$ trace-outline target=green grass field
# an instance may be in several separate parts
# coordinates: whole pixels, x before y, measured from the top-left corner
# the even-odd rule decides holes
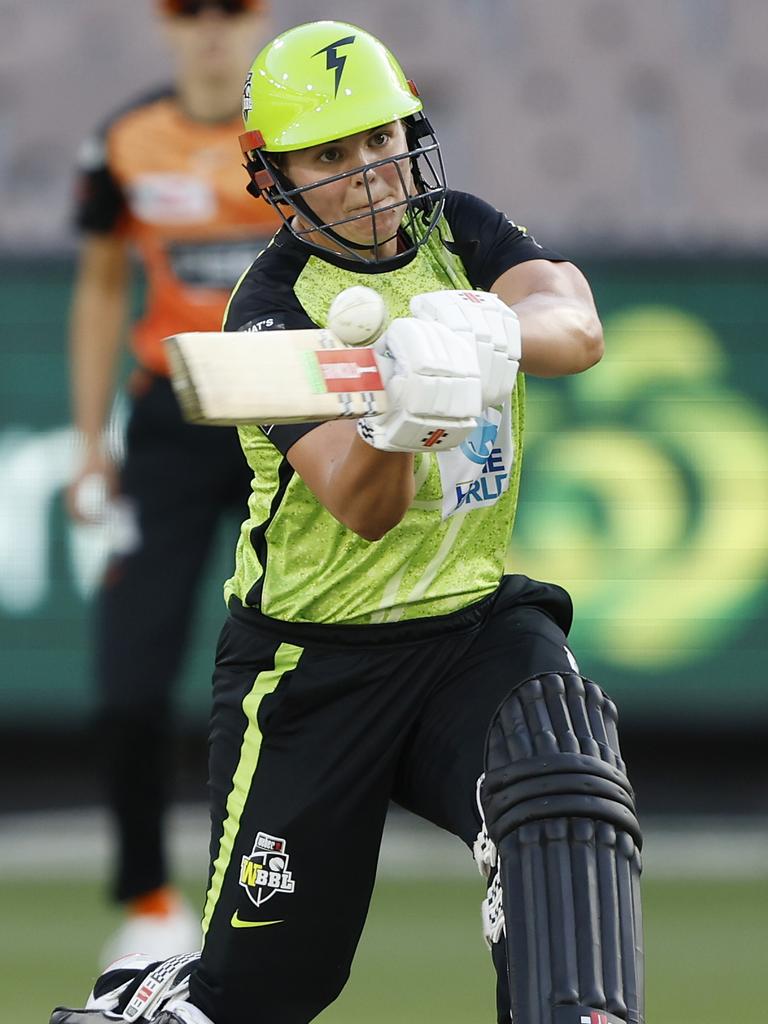
[[[478,930],[478,884],[445,880],[428,882],[386,879],[380,882],[350,982],[339,1001],[321,1017],[328,1024],[480,1024],[493,1021],[493,978]],[[648,1011],[647,1024],[760,1024],[765,1000],[761,982],[768,948],[768,881],[649,881],[645,885]],[[98,947],[116,921],[114,912],[104,906],[101,888],[84,882],[59,881],[51,875],[34,882],[4,880],[0,886],[0,961],[3,984],[0,990],[0,1020],[5,1024],[47,1024],[49,1011],[55,1003],[81,1005],[92,980]]]

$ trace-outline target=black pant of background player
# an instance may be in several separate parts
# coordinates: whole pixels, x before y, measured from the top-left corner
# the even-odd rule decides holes
[[[197,427],[184,422],[168,379],[139,371],[134,378],[132,408],[127,431],[125,461],[120,474],[120,490],[137,512],[140,541],[137,550],[110,561],[96,607],[95,665],[99,704],[98,725],[109,805],[116,822],[119,849],[113,893],[118,900],[128,900],[167,883],[162,821],[168,798],[169,738],[172,732],[172,690],[186,644],[198,585],[221,518],[229,514],[233,549],[239,524],[246,516],[251,476],[234,429]]]
[[[204,919],[207,930],[201,962],[191,981],[191,999],[217,1024],[239,1024],[252,1018],[281,1024],[306,1024],[335,998],[345,983],[369,905],[389,798],[472,844],[480,827],[475,785],[482,771],[486,731],[495,710],[515,684],[537,673],[574,671],[573,659],[565,645],[572,612],[570,598],[561,588],[510,575],[493,596],[452,615],[388,625],[340,627],[278,623],[233,602],[218,645],[211,730],[210,789],[212,802],[211,881]],[[504,945],[496,948],[498,1021],[510,1021]]]

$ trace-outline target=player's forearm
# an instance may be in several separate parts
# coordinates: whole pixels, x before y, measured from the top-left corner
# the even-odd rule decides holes
[[[331,510],[344,524],[369,541],[378,540],[401,521],[414,497],[413,455],[409,453],[394,453],[378,451],[361,440],[353,426],[349,445],[345,453],[330,464],[328,480],[330,493],[334,495],[336,510]]]
[[[117,366],[127,309],[127,289],[126,268],[115,266],[107,273],[99,265],[99,256],[94,263],[86,252],[73,299],[70,324],[70,378],[73,422],[88,446],[97,446],[100,442],[113,396]]]
[[[71,338],[71,391],[73,419],[76,428],[88,445],[98,445],[104,428],[113,396],[124,314],[124,308],[108,307],[101,298],[81,295],[73,311]]]
[[[288,460],[315,496],[337,520],[367,540],[379,540],[403,518],[414,497],[413,455],[409,453],[393,453],[379,451],[366,444],[358,435],[355,422],[332,421],[315,428],[290,447]]]
[[[530,296],[512,306],[520,320],[522,343],[521,369],[534,376],[551,377],[579,373],[597,363],[603,355],[603,333],[599,318],[592,308],[584,302],[539,293]]]

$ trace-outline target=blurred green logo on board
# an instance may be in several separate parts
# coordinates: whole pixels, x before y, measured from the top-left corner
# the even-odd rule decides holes
[[[729,383],[729,354],[706,321],[673,307],[645,305],[625,309],[605,321],[606,353],[602,363],[585,374],[555,382],[529,382],[530,423],[520,509],[509,557],[509,569],[568,585],[576,605],[576,631],[608,662],[626,668],[659,669],[696,661],[726,644],[748,617],[768,575],[768,420],[763,409]]]

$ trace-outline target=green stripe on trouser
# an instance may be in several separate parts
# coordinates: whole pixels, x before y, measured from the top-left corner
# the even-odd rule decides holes
[[[252,688],[242,701],[242,708],[248,722],[240,750],[240,757],[232,781],[232,787],[227,801],[226,812],[220,844],[207,897],[202,924],[203,934],[207,934],[212,915],[220,894],[226,872],[230,862],[235,839],[239,830],[241,818],[258,762],[261,748],[262,735],[258,723],[258,711],[263,698],[274,691],[283,676],[295,668],[303,652],[303,648],[283,642],[276,651],[273,669],[264,670],[256,678]]]

